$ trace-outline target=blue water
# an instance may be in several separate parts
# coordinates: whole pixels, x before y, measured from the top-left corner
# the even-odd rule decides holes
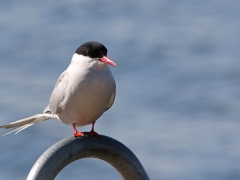
[[[239,0],[225,1],[212,0],[206,1],[199,0],[173,1],[162,0],[158,1],[112,1],[108,0],[58,1],[1,1],[0,9],[0,124],[5,124],[43,111],[47,104],[52,90],[59,75],[68,65],[73,54],[79,45],[86,41],[93,40],[101,42],[108,48],[108,56],[118,64],[117,68],[111,66],[117,85],[117,95],[114,105],[96,123],[96,132],[115,138],[122,142],[134,152],[143,165],[152,180],[163,180],[233,180],[240,179],[240,50],[240,21]],[[72,129],[56,120],[50,120],[31,127],[16,135],[10,135],[0,138],[0,180],[6,179],[17,180],[26,178],[33,164],[44,151],[59,140],[72,135]],[[56,179],[120,179],[118,173],[109,165],[102,161],[94,159],[84,159],[70,165],[62,171]],[[78,129],[82,131],[90,130],[90,125]],[[7,131],[1,130],[1,135]]]

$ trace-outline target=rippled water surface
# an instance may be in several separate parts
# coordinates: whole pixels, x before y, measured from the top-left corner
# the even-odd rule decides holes
[[[118,68],[110,67],[117,83],[117,95],[114,105],[96,123],[96,132],[115,138],[122,142],[134,152],[142,163],[152,180],[163,180],[231,180],[240,179],[240,50],[240,21],[239,0],[219,1],[215,0],[205,1],[196,0],[176,1],[161,0],[157,1],[103,1],[88,0],[78,1],[74,0],[64,1],[1,1],[0,14],[0,124],[5,124],[43,111],[47,104],[52,90],[59,75],[68,65],[73,54],[79,45],[86,41],[93,40],[101,42],[108,48],[108,56],[118,64]],[[25,180],[33,164],[44,151],[53,144],[62,139],[72,135],[72,129],[55,120],[50,120],[33,126],[16,135],[10,135],[0,138],[0,179]],[[91,159],[84,159],[70,165],[62,171],[56,179],[120,179],[118,173],[108,164],[99,160]],[[82,131],[90,130],[90,125],[78,129]],[[1,130],[1,134],[7,131]]]

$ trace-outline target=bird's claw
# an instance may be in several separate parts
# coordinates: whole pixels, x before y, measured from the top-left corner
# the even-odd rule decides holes
[[[98,139],[99,135],[98,133],[94,131],[89,131],[91,132],[84,132],[84,136],[97,137]]]
[[[74,137],[97,137],[98,138],[99,137],[98,133],[94,131],[89,131],[91,132],[76,132],[74,133]]]
[[[85,133],[83,132],[78,132],[78,131],[74,133],[74,137],[84,137],[85,135]]]

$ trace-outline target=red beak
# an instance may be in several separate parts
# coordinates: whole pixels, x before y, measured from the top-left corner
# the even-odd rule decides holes
[[[100,57],[100,61],[106,64],[112,65],[113,66],[117,66],[117,64],[115,63],[110,59],[106,56],[105,56],[101,58]]]

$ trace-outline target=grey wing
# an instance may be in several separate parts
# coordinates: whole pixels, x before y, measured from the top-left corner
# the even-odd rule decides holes
[[[110,109],[114,102],[116,93],[113,93],[110,99],[109,105],[108,106],[105,111],[108,111],[106,110]]]
[[[108,105],[105,111],[108,111],[106,110],[110,109],[114,102],[116,94],[116,84],[114,80],[114,90],[113,94],[112,94]]]
[[[55,114],[59,111],[59,105],[63,100],[65,97],[66,92],[65,94],[66,87],[68,83],[68,74],[65,70],[60,76],[54,88],[49,101],[49,104],[45,110],[46,112],[50,112],[49,111]]]

